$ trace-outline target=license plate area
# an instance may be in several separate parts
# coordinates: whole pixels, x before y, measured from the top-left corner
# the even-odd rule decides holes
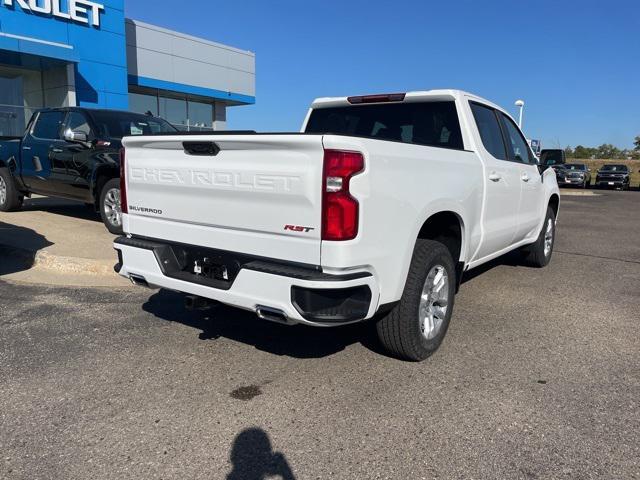
[[[230,289],[243,264],[247,263],[250,259],[243,256],[219,250],[178,244],[164,245],[154,250],[157,259],[164,274],[169,277],[225,290]]]

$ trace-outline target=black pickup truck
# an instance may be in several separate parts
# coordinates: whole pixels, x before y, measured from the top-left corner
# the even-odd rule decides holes
[[[35,112],[28,124],[23,137],[0,137],[0,211],[10,211],[20,209],[25,196],[36,194],[73,199],[95,206],[108,230],[113,233],[122,233],[119,178],[121,139],[125,136],[177,132],[176,128],[164,120],[130,112],[69,107],[57,109],[43,109]]]

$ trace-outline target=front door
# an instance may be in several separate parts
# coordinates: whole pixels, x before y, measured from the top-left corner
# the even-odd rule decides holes
[[[66,141],[52,150],[52,159],[55,163],[64,166],[65,174],[61,181],[60,187],[62,195],[90,203],[93,201],[90,190],[92,171],[90,162],[93,149],[88,142],[85,144],[77,142],[72,142]],[[73,132],[79,132],[84,133],[90,142],[93,138],[90,126],[86,118],[81,112],[71,111],[67,115],[63,128],[63,132],[69,130]]]
[[[61,139],[61,128],[64,118],[64,111],[44,111],[39,113],[32,127],[22,143],[21,162],[21,175],[31,192],[44,194],[55,193],[60,190],[60,185],[66,174],[66,169],[63,163],[56,161],[53,155],[53,150],[59,147],[64,143]]]
[[[538,169],[536,160],[519,128],[508,116],[500,113],[504,133],[505,133],[507,149],[510,160],[518,165],[519,179],[521,183],[521,195],[519,204],[518,225],[515,241],[518,242],[536,235],[542,217],[544,204],[544,194],[541,176]]]

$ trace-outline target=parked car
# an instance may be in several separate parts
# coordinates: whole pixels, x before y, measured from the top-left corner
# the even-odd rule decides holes
[[[123,140],[123,222],[125,234],[114,241],[119,258],[115,271],[139,285],[162,287],[187,293],[188,305],[202,306],[217,301],[256,312],[260,318],[287,324],[334,326],[375,318],[380,341],[391,354],[404,359],[423,360],[437,349],[446,333],[463,273],[514,249],[522,249],[528,264],[542,268],[551,260],[560,195],[553,170],[539,165],[519,128],[505,110],[477,96],[454,90],[436,90],[425,92],[318,99],[313,104],[300,134],[165,135],[160,137],[128,137]]]
[[[591,181],[591,171],[586,164],[578,163],[568,163],[556,170],[557,179],[559,186],[575,185],[583,188],[587,188]]]
[[[628,190],[630,185],[630,171],[627,165],[621,164],[607,164],[602,166],[597,172],[596,177],[596,186],[602,188],[619,188],[623,190]]]
[[[22,205],[24,197],[36,194],[73,199],[92,205],[98,210],[106,227],[113,233],[122,233],[119,175],[120,170],[119,155],[122,137],[126,135],[146,135],[158,133],[176,133],[177,129],[162,119],[123,111],[105,110],[71,107],[56,109],[43,109],[36,112],[29,122],[23,137],[4,138],[0,143],[0,211],[18,210]]]

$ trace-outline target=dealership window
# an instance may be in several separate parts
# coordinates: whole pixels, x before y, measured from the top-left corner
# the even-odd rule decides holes
[[[146,114],[150,113],[168,121],[180,130],[193,131],[204,131],[213,130],[214,114],[214,107],[213,102],[209,103],[195,100],[186,96],[181,97],[176,94],[170,96],[160,93],[154,94],[146,90],[140,91],[130,92],[130,110],[137,113]]]
[[[213,105],[199,102],[189,101],[188,104],[189,125],[195,129],[213,129]]]
[[[144,114],[150,113],[154,116],[158,116],[158,96],[136,93],[130,93],[129,98],[130,110],[137,113]]]
[[[187,104],[186,100],[162,97],[159,97],[159,116],[171,123],[178,128],[186,130],[188,125]]]
[[[43,106],[43,96],[41,72],[11,67],[0,66],[0,136],[21,136],[24,131],[26,124],[32,115],[35,109]]]

